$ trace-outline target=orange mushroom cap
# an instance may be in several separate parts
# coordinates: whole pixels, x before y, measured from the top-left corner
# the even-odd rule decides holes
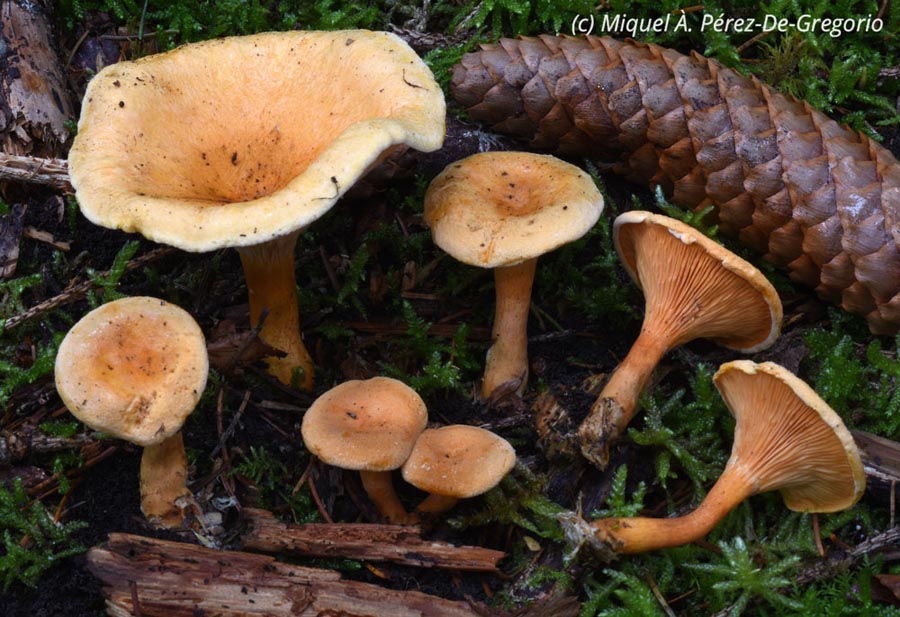
[[[71,328],[60,345],[55,364],[56,388],[65,405],[73,415],[92,428],[142,446],[159,444],[179,431],[185,419],[195,408],[204,390],[208,374],[208,360],[204,336],[194,319],[180,307],[152,297],[128,297],[104,304],[88,313]]]
[[[603,199],[591,177],[579,168],[551,156],[522,152],[487,152],[473,155],[451,164],[433,180],[425,195],[425,217],[437,245],[461,262],[486,268],[512,265],[541,255],[583,236],[597,221],[603,209]]]
[[[514,466],[516,458],[515,451],[506,440],[487,430],[467,425],[450,425],[438,428],[425,430],[416,441],[415,446],[402,468],[402,474],[405,480],[414,486],[431,494],[459,498],[468,498],[484,493],[497,485]]]
[[[788,509],[805,512],[833,512],[846,509],[859,500],[865,490],[866,478],[859,452],[851,435],[841,419],[813,389],[785,368],[770,362],[758,364],[744,359],[723,364],[714,377],[714,382],[737,421],[732,457],[736,466],[753,481],[754,494],[779,489]]]
[[[627,272],[644,292],[648,314],[644,324],[658,319],[665,323],[655,329],[672,331],[676,337],[671,348],[697,338],[708,338],[723,346],[749,353],[768,348],[780,333],[783,310],[777,292],[757,268],[688,225],[671,218],[643,211],[630,211],[618,216],[614,223],[614,244]]]
[[[418,436],[425,428],[427,421],[427,410],[424,402],[414,390],[398,380],[385,377],[375,377],[367,380],[351,380],[340,384],[321,395],[309,408],[303,418],[301,432],[306,447],[323,462],[349,470],[386,471],[399,468],[408,457]]]

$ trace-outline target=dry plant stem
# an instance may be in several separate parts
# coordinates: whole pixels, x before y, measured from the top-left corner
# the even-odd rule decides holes
[[[408,521],[409,516],[399,499],[394,488],[392,478],[392,471],[372,471],[360,470],[360,477],[365,491],[378,510],[391,524],[404,524]]]
[[[753,493],[752,483],[740,472],[737,464],[730,460],[723,473],[702,502],[693,512],[681,517],[660,519],[643,517],[602,519],[589,523],[597,539],[618,554],[638,553],[665,548],[681,546],[700,539],[707,534],[734,508]]]
[[[669,339],[649,329],[645,326],[624,360],[615,370],[578,430],[579,442],[583,455],[603,470],[608,463],[611,448],[621,437],[636,411],[639,397],[649,381],[655,367],[670,348]]]
[[[157,445],[145,447],[142,454],[140,476],[141,509],[148,521],[158,528],[172,528],[181,526],[183,522],[182,510],[176,505],[176,500],[191,493],[186,487],[187,461],[181,431]]]
[[[290,385],[295,371],[299,367],[301,371],[298,387],[311,392],[314,382],[314,368],[312,359],[301,339],[299,312],[297,300],[294,263],[294,249],[300,230],[258,245],[238,248],[244,270],[249,295],[251,326],[256,327],[264,310],[268,312],[260,336],[266,343],[286,353],[284,357],[271,357],[267,359],[269,373],[286,385]]]
[[[501,385],[511,382],[517,384],[513,391],[520,392],[524,389],[528,376],[527,335],[527,323],[537,259],[533,258],[515,265],[495,268],[496,307],[492,333],[493,343],[487,354],[485,373],[482,388],[482,398],[489,398]]]

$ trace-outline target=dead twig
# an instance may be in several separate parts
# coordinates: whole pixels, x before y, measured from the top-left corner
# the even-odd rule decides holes
[[[67,162],[65,159],[47,158],[0,153],[0,181],[11,181],[42,185],[71,194],[75,193],[69,177]]]
[[[301,525],[282,523],[269,511],[247,508],[244,514],[250,530],[242,537],[244,549],[272,553],[327,557],[339,557],[396,563],[410,566],[468,571],[497,572],[499,563],[505,556],[504,552],[476,546],[459,546],[436,540],[423,539],[419,528],[411,526],[356,523],[305,524]]]
[[[894,527],[882,533],[868,539],[853,547],[848,547],[843,551],[817,562],[799,573],[796,578],[796,585],[801,586],[823,579],[831,577],[842,571],[846,571],[865,556],[879,553],[887,549],[894,549],[900,540],[900,527]]]
[[[97,286],[93,281],[87,280],[70,286],[61,293],[3,321],[0,325],[0,329],[10,330],[31,319],[53,310],[61,306],[75,302],[84,298],[89,290]],[[160,247],[131,260],[125,267],[128,272],[146,265],[152,262],[175,253],[176,249],[169,247]],[[109,272],[101,273],[101,277]]]

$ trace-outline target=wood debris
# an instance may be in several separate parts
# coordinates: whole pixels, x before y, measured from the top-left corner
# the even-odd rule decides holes
[[[398,563],[411,566],[441,568],[468,571],[498,572],[498,564],[505,556],[505,552],[474,546],[456,546],[445,542],[423,539],[419,528],[413,526],[350,523],[294,525],[282,523],[266,510],[244,509],[244,514],[251,530],[243,536],[243,549],[274,553],[281,552],[323,557],[339,557]]]
[[[112,533],[105,545],[92,548],[87,556],[90,571],[103,582],[108,614],[115,616],[138,615],[145,617],[192,617],[198,614],[241,617],[254,615],[304,617],[339,615],[343,617],[370,617],[376,615],[396,617],[471,617],[485,612],[476,612],[468,603],[453,601],[415,591],[397,591],[362,582],[343,580],[338,572],[291,565],[276,561],[274,557],[235,551],[221,551],[189,544],[155,539],[128,534]]]

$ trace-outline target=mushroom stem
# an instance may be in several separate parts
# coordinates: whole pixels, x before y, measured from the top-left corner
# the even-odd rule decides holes
[[[411,517],[414,522],[418,522],[422,516],[429,517],[443,513],[453,508],[458,503],[459,498],[451,496],[442,495],[431,493],[416,507],[415,511]]]
[[[145,447],[141,458],[140,481],[141,509],[148,521],[157,528],[170,528],[179,527],[183,522],[183,513],[176,503],[179,498],[191,494],[186,487],[187,462],[181,430],[172,436],[158,444]]]
[[[521,393],[525,386],[528,374],[527,337],[527,323],[530,306],[531,292],[537,262],[537,258],[532,258],[515,265],[494,268],[496,296],[495,316],[492,331],[492,345],[487,353],[485,373],[482,388],[482,398],[488,398],[502,386],[508,385],[510,391]]]
[[[587,416],[578,429],[578,437],[582,453],[601,470],[605,468],[609,461],[610,449],[619,439],[627,427],[637,408],[639,396],[649,381],[655,367],[670,347],[668,337],[650,329],[645,326],[626,357],[615,370]]]
[[[393,524],[405,524],[410,516],[400,501],[393,486],[391,471],[374,471],[360,470],[360,477],[364,488],[370,499],[387,521]]]
[[[300,232],[299,230],[261,244],[238,248],[245,275],[249,295],[251,326],[256,328],[265,309],[267,315],[259,336],[272,347],[287,353],[284,357],[269,357],[267,361],[269,373],[288,386],[292,383],[295,372],[299,368],[299,388],[311,392],[314,382],[314,368],[312,359],[301,339],[294,266],[294,248]]]
[[[675,518],[651,518],[645,517],[600,519],[589,524],[597,540],[617,554],[630,554],[684,545],[704,537],[734,508],[753,493],[753,485],[739,469],[733,458],[700,505],[689,514]]]

